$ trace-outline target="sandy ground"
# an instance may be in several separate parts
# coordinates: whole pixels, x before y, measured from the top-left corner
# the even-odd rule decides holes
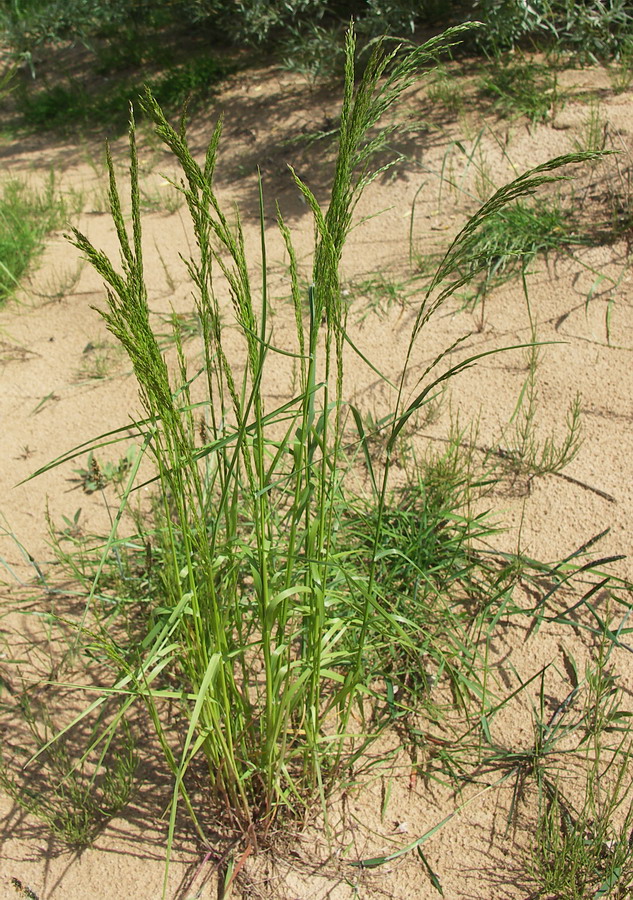
[[[3,630],[12,645],[25,638],[37,606],[34,563],[47,579],[55,576],[45,513],[56,526],[77,514],[84,534],[104,534],[110,514],[101,493],[85,494],[75,470],[86,466],[85,456],[22,484],[35,469],[94,436],[125,425],[139,410],[135,382],[94,308],[104,304],[101,281],[60,234],[54,234],[20,295],[0,311],[0,491]],[[403,139],[392,141],[404,159],[368,189],[357,215],[384,210],[352,233],[343,264],[353,334],[359,347],[388,375],[398,372],[414,318],[420,287],[412,278],[409,253],[426,254],[440,247],[496,185],[582,142],[590,113],[587,92],[595,96],[608,147],[622,151],[618,161],[580,172],[563,189],[605,216],[600,190],[625,191],[625,170],[633,164],[633,92],[613,94],[605,71],[584,69],[561,76],[571,95],[546,125],[503,120],[467,101],[464,113],[443,116],[420,88],[411,91],[399,114],[412,126]],[[576,459],[559,475],[504,480],[485,502],[507,526],[496,545],[547,561],[563,558],[606,529],[598,554],[629,556],[632,542],[633,420],[633,311],[627,242],[623,240],[533,262],[528,291],[539,340],[545,341],[538,372],[537,434],[564,434],[566,408],[580,390],[584,441]],[[511,828],[506,821],[514,783],[497,773],[456,793],[414,775],[411,760],[401,751],[389,764],[369,772],[332,803],[329,841],[324,829],[313,825],[246,862],[232,896],[289,900],[368,898],[430,898],[438,895],[420,858],[412,852],[374,871],[351,868],[350,861],[397,850],[470,801],[424,848],[428,863],[440,878],[445,898],[526,898],[531,892],[527,864],[534,819],[534,798],[527,795]],[[291,161],[323,201],[330,171],[327,143],[288,142],[329,126],[337,111],[337,95],[309,89],[298,77],[265,69],[228,81],[209,116],[192,123],[192,145],[202,151],[216,113],[225,112],[225,135],[217,177],[222,200],[239,203],[249,244],[258,245],[255,163],[262,165],[266,195],[274,296],[282,298],[286,287],[283,249],[274,229],[273,202],[276,198],[293,232],[307,274],[313,227],[285,166]],[[158,898],[161,894],[169,782],[152,771],[122,816],[112,821],[90,849],[75,853],[58,845],[39,822],[1,797],[0,897],[18,897],[22,883],[40,900]],[[486,358],[453,383],[436,422],[421,423],[413,439],[419,450],[448,436],[451,419],[479,423],[470,440],[480,448],[508,445],[508,426],[526,375],[524,350]],[[152,309],[161,314],[193,308],[179,254],[190,237],[165,176],[173,176],[173,164],[149,137],[142,140],[146,259]],[[53,167],[63,191],[81,191],[84,209],[72,222],[97,245],[116,257],[116,238],[104,204],[101,146],[32,138],[3,146],[3,171],[38,181]],[[469,354],[530,341],[529,319],[519,279],[499,287],[471,312],[454,300],[433,318],[417,344],[413,370],[418,371],[460,336],[471,332],[460,352]],[[590,644],[579,632],[551,623],[529,642],[522,627],[503,627],[491,651],[495,664],[528,678],[553,659],[558,660],[547,688],[560,702],[567,693],[560,647],[572,646],[579,661],[591,654]],[[184,824],[168,879],[168,898],[217,897],[215,861],[197,845]],[[348,394],[367,412],[378,417],[390,399],[372,372],[350,356],[347,372]],[[512,705],[497,724],[499,741],[507,747],[528,745],[532,729],[528,700]],[[401,301],[381,310],[367,279],[396,283]],[[275,339],[280,343],[291,330],[291,307],[279,298],[275,312]],[[615,657],[622,686],[633,690],[633,666],[629,652]],[[290,373],[280,367],[270,396],[287,393]],[[633,563],[626,557],[612,567],[618,577],[633,578]],[[114,154],[125,181],[125,140],[114,143]],[[99,459],[117,461],[121,448],[105,449]],[[4,717],[3,736],[10,735],[14,723]],[[399,748],[394,735],[382,750]]]

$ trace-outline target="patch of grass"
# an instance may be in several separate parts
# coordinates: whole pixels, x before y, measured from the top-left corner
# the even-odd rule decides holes
[[[578,692],[585,693],[584,709],[575,712],[576,723],[568,731],[576,733],[575,754],[568,745],[566,752],[569,762],[578,765],[576,780],[559,776],[545,782],[539,796],[537,826],[529,868],[532,879],[539,892],[566,900],[627,896],[633,883],[633,862],[631,856],[631,835],[633,831],[633,799],[631,795],[632,750],[629,712],[622,703],[622,687],[609,658],[614,645],[606,646],[604,638],[598,648],[597,665],[588,668],[583,682],[576,687],[559,713],[561,718],[571,718],[567,707],[578,709]],[[568,764],[566,776],[574,769]]]
[[[531,867],[532,878],[544,894],[558,897],[562,900],[584,900],[588,897],[626,896],[633,883],[633,865],[631,859],[630,838],[633,827],[633,809],[629,799],[622,824],[617,824],[620,808],[627,800],[628,786],[622,782],[630,778],[630,766],[625,762],[619,765],[615,788],[598,790],[595,774],[586,787],[587,793],[579,813],[570,808],[565,798],[557,790],[543,800],[538,823]]]
[[[464,109],[464,88],[462,83],[456,78],[451,73],[445,66],[438,66],[428,90],[428,96],[431,101],[444,114],[448,112],[458,116]]]
[[[181,193],[167,180],[163,180],[157,184],[147,185],[140,187],[143,210],[161,212],[167,215],[174,215],[184,204],[184,200]],[[166,268],[161,256],[161,263],[167,276]]]
[[[503,461],[517,474],[524,474],[532,478],[542,475],[559,473],[571,463],[577,455],[582,444],[581,413],[581,397],[578,393],[567,410],[564,434],[558,441],[552,433],[541,439],[537,436],[536,422],[538,407],[537,371],[539,356],[539,350],[534,337],[534,345],[527,350],[528,374],[519,398],[513,417],[509,448],[503,451]]]
[[[630,87],[633,80],[633,42],[628,42],[618,60],[612,63],[609,67],[609,75],[612,88],[617,95],[626,92]]]
[[[539,403],[538,380],[538,370],[541,352],[538,342],[536,326],[532,313],[525,277],[523,283],[526,306],[531,326],[531,343],[525,352],[527,374],[508,428],[504,430],[503,439],[509,446],[497,449],[496,453],[502,462],[502,468],[510,470],[514,476],[523,475],[528,477],[528,490],[534,477],[548,474],[558,474],[574,460],[582,446],[581,395],[577,393],[567,410],[564,430],[559,440],[551,433],[541,437],[538,432],[537,420]]]
[[[500,58],[491,63],[480,81],[482,95],[493,99],[496,107],[502,116],[511,118],[525,115],[532,123],[548,121],[553,108],[560,98],[558,91],[556,72],[550,66],[527,60],[518,62],[513,59],[504,60]]]
[[[434,699],[438,685],[449,688],[453,703],[466,710],[474,697],[482,696],[485,667],[477,645],[473,623],[484,595],[489,596],[488,574],[492,562],[478,549],[497,529],[489,515],[472,513],[471,506],[489,479],[475,472],[473,455],[460,443],[463,436],[455,430],[444,452],[429,453],[424,460],[412,460],[405,467],[408,473],[407,485],[391,494],[382,510],[381,539],[376,561],[376,579],[382,600],[414,639],[411,644],[388,640],[378,646],[372,669],[386,683],[384,713],[388,720],[400,720],[404,708],[431,709],[436,721],[443,719]],[[377,509],[371,502],[355,502],[344,518],[342,541],[359,548],[363,555],[373,550],[371,536],[375,534]]]
[[[25,691],[17,705],[13,705],[12,713],[27,726],[31,742],[10,740],[4,743],[0,757],[0,786],[21,808],[45,822],[53,835],[73,847],[84,847],[92,843],[105,824],[126,806],[130,798],[137,761],[134,741],[126,725],[120,729],[115,740],[99,748],[91,744],[98,732],[82,734],[79,748],[74,742],[76,735],[68,734],[51,742],[54,732],[48,704],[33,701]]]
[[[361,308],[356,309],[355,320],[362,323],[369,315],[373,314],[383,319],[392,308],[397,307],[404,311],[409,294],[406,285],[380,272],[349,284],[343,291],[343,296],[351,303],[357,304]]]
[[[30,284],[30,293],[49,302],[58,302],[73,292],[79,282],[83,269],[83,261],[79,261],[73,266],[61,267],[46,275],[46,280],[37,279],[36,285]]]
[[[464,272],[472,271],[472,276],[468,278],[467,305],[472,306],[483,301],[493,288],[526,272],[530,265],[538,255],[562,250],[574,245],[583,244],[588,242],[574,221],[574,216],[563,204],[560,198],[550,197],[533,200],[521,200],[497,211],[489,217],[479,230],[470,247],[468,255],[464,260]]]
[[[19,286],[22,278],[43,247],[46,236],[64,223],[68,212],[66,203],[56,189],[54,178],[52,174],[44,188],[35,190],[22,181],[16,179],[7,181],[0,187],[0,303],[5,302]]]
[[[579,136],[574,140],[574,146],[580,150],[587,150],[599,152],[604,151],[608,142],[608,123],[602,115],[599,103],[594,99],[592,99],[589,106],[589,112],[587,117],[583,123]]]
[[[78,381],[91,380],[99,381],[110,377],[123,357],[120,347],[107,341],[91,341],[84,347],[81,363],[75,375]]]
[[[66,84],[57,82],[42,86],[39,82],[23,83],[14,96],[22,124],[29,129],[54,129],[63,132],[81,125],[92,128],[106,126],[118,134],[126,129],[128,105],[136,100],[143,87],[143,82],[137,73],[134,79],[120,78],[102,88],[90,89],[76,79],[68,80]],[[189,100],[193,109],[211,95],[215,86],[233,70],[233,66],[219,61],[211,55],[193,57],[189,62],[167,66],[159,76],[147,77],[145,81],[166,108],[178,110]]]
[[[102,30],[103,38],[97,43],[92,43],[95,53],[95,72],[100,75],[111,77],[113,73],[137,70],[151,66],[172,68],[176,63],[173,49],[165,43],[164,36],[142,30],[139,26],[130,24],[122,27]]]

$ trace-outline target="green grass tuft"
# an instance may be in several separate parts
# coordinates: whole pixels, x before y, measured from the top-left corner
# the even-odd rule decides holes
[[[5,302],[19,286],[22,278],[43,247],[46,236],[64,223],[67,213],[67,205],[56,189],[52,175],[44,188],[38,191],[19,180],[7,180],[0,189],[0,303]]]

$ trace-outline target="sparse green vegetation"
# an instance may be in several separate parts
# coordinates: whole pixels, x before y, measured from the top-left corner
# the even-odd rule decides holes
[[[372,313],[383,318],[393,306],[405,310],[409,290],[405,284],[390,280],[380,272],[346,286],[343,291],[343,296],[352,306],[351,312],[357,321],[362,321]]]
[[[545,121],[550,117],[552,109],[559,100],[556,71],[548,65],[536,63],[532,60],[515,61],[514,57],[508,58],[499,57],[487,69],[481,79],[481,89],[484,95],[493,98],[496,107],[504,117],[526,116],[533,122]]]
[[[573,212],[564,206],[560,198],[551,197],[532,200],[520,200],[494,212],[478,231],[463,262],[466,290],[464,294],[466,306],[473,307],[480,303],[484,304],[487,296],[494,288],[529,271],[529,267],[539,255],[564,251],[571,247],[588,243],[590,238],[582,235],[580,226],[574,222]]]
[[[62,226],[69,211],[67,205],[57,191],[52,174],[45,186],[38,191],[18,179],[6,179],[0,190],[0,303],[5,302],[18,288],[25,273],[43,247],[45,237],[52,231]]]
[[[121,483],[132,467],[137,455],[137,449],[132,445],[126,453],[116,462],[99,463],[93,452],[89,452],[85,468],[80,468],[75,470],[83,489],[87,493],[92,493],[103,488],[107,485],[112,483],[117,484]]]
[[[74,78],[69,78],[67,85],[56,81],[50,86],[42,85],[37,81],[25,82],[13,93],[22,125],[33,129],[53,128],[64,132],[82,125],[89,127],[109,125],[117,134],[125,129],[129,104],[138,96],[144,82],[122,77],[114,85],[108,84],[90,90]],[[189,62],[165,67],[159,77],[147,77],[145,81],[167,108],[178,110],[189,100],[193,107],[210,98],[215,85],[231,71],[232,67],[206,55],[195,58]]]
[[[119,813],[129,802],[137,760],[133,738],[125,722],[113,740],[98,748],[96,743],[100,730],[99,723],[93,723],[92,729],[81,733],[81,744],[73,743],[79,735],[56,737],[51,718],[48,698],[46,703],[34,701],[25,690],[19,698],[19,720],[28,729],[25,736],[15,734],[3,746],[0,756],[0,786],[22,809],[44,821],[55,837],[72,846],[84,847],[92,843],[107,821]],[[28,764],[29,769],[26,775],[22,770]]]
[[[568,155],[531,171],[497,192],[459,233],[434,273],[414,316],[391,413],[380,425],[381,441],[366,432],[359,411],[354,411],[355,437],[345,421],[344,347],[347,309],[343,302],[338,264],[352,223],[351,213],[372,174],[370,166],[382,136],[368,133],[417,76],[424,63],[459,34],[459,29],[397,58],[377,45],[358,85],[354,81],[354,38],[348,36],[345,93],[332,195],[324,213],[304,180],[294,177],[312,212],[317,233],[311,284],[304,297],[295,267],[291,266],[298,392],[270,411],[261,389],[270,360],[280,353],[270,342],[265,238],[262,224],[262,282],[254,287],[240,224],[231,227],[212,185],[221,128],[216,128],[202,166],[194,160],[183,132],[175,132],[149,90],[142,101],[145,112],[183,170],[183,193],[196,235],[198,253],[186,262],[193,281],[204,349],[206,400],[194,404],[178,318],[172,317],[177,368],[170,372],[150,323],[142,255],[142,218],[134,124],[130,130],[132,233],[129,237],[110,158],[110,206],[121,247],[123,275],[77,230],[73,241],[109,285],[105,324],[130,355],[146,416],[132,425],[155,464],[158,494],[152,528],[137,535],[136,546],[150,546],[155,575],[141,574],[148,604],[144,637],[127,643],[100,625],[94,601],[99,575],[88,575],[97,647],[115,670],[114,693],[126,683],[126,698],[112,725],[105,726],[104,740],[112,740],[126,710],[144,703],[174,779],[167,854],[171,853],[178,807],[183,804],[202,836],[206,825],[188,789],[188,771],[201,756],[216,809],[224,809],[233,827],[266,835],[280,821],[330,793],[359,749],[349,735],[366,694],[386,710],[387,720],[404,716],[407,708],[430,704],[432,685],[447,684],[459,708],[485,700],[488,675],[478,642],[501,603],[512,609],[513,578],[498,573],[493,559],[475,548],[492,530],[485,517],[467,511],[478,484],[455,441],[447,453],[425,462],[402,492],[391,489],[391,474],[408,422],[434,400],[443,384],[479,359],[476,355],[435,372],[454,344],[429,367],[414,399],[405,401],[404,390],[413,348],[436,309],[480,271],[487,271],[495,252],[478,242],[496,216],[556,177],[558,167],[589,158],[587,154]],[[176,756],[161,713],[167,673],[186,687],[178,716],[188,722],[185,740]],[[212,268],[218,266],[232,292],[235,321],[243,344],[238,356],[226,348]],[[358,449],[372,487],[367,501],[355,498],[346,487],[349,443]],[[383,728],[362,716],[360,746],[366,749]],[[102,486],[103,469],[93,466],[79,472],[88,488]],[[277,223],[291,259],[295,258],[290,231],[281,217]],[[129,467],[122,502],[125,506],[141,456]],[[386,696],[371,687],[377,672],[383,672]],[[88,710],[107,708],[106,692]],[[113,530],[105,550],[117,540]]]

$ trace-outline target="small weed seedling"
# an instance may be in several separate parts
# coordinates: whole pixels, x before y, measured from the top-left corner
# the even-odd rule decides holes
[[[405,284],[389,278],[383,273],[377,273],[366,278],[350,284],[342,291],[343,296],[351,302],[359,298],[360,302],[355,317],[357,323],[364,322],[372,313],[382,319],[394,307],[398,307],[403,311],[407,303],[408,294]]]
[[[88,381],[92,380],[99,381],[111,377],[114,369],[122,358],[121,349],[107,341],[90,341],[84,348],[81,363],[76,374],[77,381]]]
[[[111,462],[99,463],[93,452],[88,453],[87,467],[74,470],[79,477],[75,480],[79,481],[84,492],[89,494],[103,489],[109,484],[120,484],[129,472],[137,458],[138,452],[136,446],[131,446],[126,453],[117,463]]]
[[[503,466],[508,466],[517,475],[522,474],[528,476],[530,480],[537,476],[560,473],[577,455],[582,444],[581,415],[581,397],[578,393],[567,410],[564,436],[558,441],[552,433],[543,438],[537,437],[538,389],[537,376],[540,350],[536,344],[536,336],[533,331],[533,345],[526,350],[528,373],[520,394],[511,422],[511,431],[505,435],[505,442],[509,444],[508,448],[499,451]]]

